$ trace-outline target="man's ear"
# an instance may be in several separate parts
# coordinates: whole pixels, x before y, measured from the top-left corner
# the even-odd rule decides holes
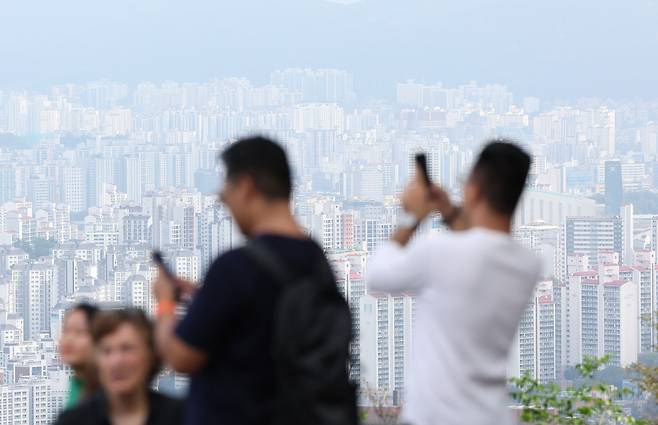
[[[247,175],[246,175],[241,178],[240,183],[240,190],[245,200],[251,200],[256,196],[258,192],[256,186],[252,177]]]
[[[481,202],[484,195],[483,191],[482,190],[482,186],[475,180],[471,182],[472,186],[474,201],[478,203]]]
[[[481,187],[475,179],[471,178],[466,182],[464,193],[464,202],[468,204],[471,208],[477,204],[481,201],[483,195]]]

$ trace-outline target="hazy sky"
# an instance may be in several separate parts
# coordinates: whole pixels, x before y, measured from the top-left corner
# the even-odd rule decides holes
[[[148,79],[158,81],[166,79],[200,81],[215,76],[246,76],[258,83],[267,82],[270,70],[291,66],[338,67],[353,71],[358,91],[371,95],[392,95],[395,81],[410,79],[456,84],[471,80],[507,83],[515,92],[553,98],[587,95],[658,98],[658,0],[522,0],[360,0],[238,0],[114,0],[110,1],[70,0],[4,0],[0,9],[0,87],[40,87],[53,83],[85,81],[105,77],[133,83]]]

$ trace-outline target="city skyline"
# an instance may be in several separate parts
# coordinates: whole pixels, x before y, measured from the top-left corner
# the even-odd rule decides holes
[[[516,215],[514,237],[542,257],[544,272],[522,320],[508,366],[510,377],[528,372],[542,382],[563,381],[565,371],[590,354],[611,354],[611,366],[626,366],[654,350],[657,332],[636,317],[655,317],[658,295],[655,250],[658,243],[658,209],[639,197],[650,198],[658,186],[658,105],[652,103],[608,102],[587,99],[558,104],[535,97],[516,96],[506,85],[472,82],[459,85],[397,81],[391,102],[361,102],[351,71],[340,69],[288,68],[271,71],[267,84],[255,84],[246,78],[213,79],[200,82],[144,82],[134,86],[108,80],[54,86],[42,93],[0,92],[0,324],[5,332],[0,347],[10,351],[2,391],[42,391],[42,382],[54,382],[45,417],[56,412],[68,371],[59,364],[54,350],[63,314],[78,299],[92,299],[104,306],[132,305],[153,313],[154,303],[149,290],[156,270],[150,261],[150,249],[161,248],[176,273],[199,282],[215,257],[244,241],[226,208],[216,202],[221,179],[217,154],[238,137],[256,132],[272,136],[286,146],[295,174],[294,212],[304,229],[324,247],[355,320],[350,377],[362,385],[360,404],[369,406],[368,390],[388,392],[392,403],[403,404],[406,370],[413,338],[415,294],[387,295],[367,292],[364,278],[370,255],[394,231],[401,211],[396,197],[413,173],[412,154],[426,151],[431,176],[455,195],[481,145],[489,138],[510,137],[523,144],[535,159],[527,189]],[[185,377],[164,374],[157,385],[165,391],[183,391]],[[421,225],[421,232],[444,232],[438,216]]]

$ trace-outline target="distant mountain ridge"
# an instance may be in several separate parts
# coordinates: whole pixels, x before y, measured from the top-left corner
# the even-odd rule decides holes
[[[46,3],[28,0],[5,4],[0,29],[0,53],[4,61],[0,73],[0,87],[43,85],[68,81],[86,81],[104,76],[132,83],[148,79],[202,80],[214,76],[244,75],[258,82],[267,82],[269,71],[290,66],[337,67],[353,71],[358,92],[374,96],[392,96],[395,82],[409,78],[451,84],[473,80],[506,83],[517,93],[554,97],[574,97],[582,95],[658,97],[658,29],[654,26],[658,16],[658,1],[641,1],[631,5],[609,0],[532,2],[513,0],[498,2],[467,0],[454,1],[442,0],[300,0],[215,2],[210,0],[179,2],[117,0],[108,4],[78,0]]]

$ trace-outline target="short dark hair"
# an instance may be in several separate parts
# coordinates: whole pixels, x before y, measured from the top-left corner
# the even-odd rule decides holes
[[[221,157],[226,167],[226,178],[232,180],[244,176],[250,176],[259,192],[268,199],[272,200],[283,199],[289,199],[292,191],[291,172],[285,151],[280,145],[267,138],[258,136],[241,139],[231,145],[223,151]]]
[[[93,325],[96,318],[100,313],[101,310],[96,306],[87,302],[80,302],[67,310],[66,317],[68,317],[74,312],[81,312],[84,316],[90,335],[93,331]],[[81,376],[85,384],[82,396],[85,398],[95,393],[99,387],[97,372],[95,366],[92,364],[87,364],[85,368],[78,372]]]
[[[86,302],[82,302],[75,305],[68,310],[67,315],[75,311],[81,311],[85,316],[86,321],[90,329],[94,319],[100,310],[94,305]]]
[[[497,139],[488,142],[477,159],[471,174],[472,178],[481,187],[483,196],[494,211],[501,214],[513,215],[526,183],[527,178],[531,163],[531,157],[517,145],[510,141],[502,139]]]
[[[96,346],[101,340],[108,335],[116,332],[121,325],[125,324],[129,324],[135,327],[142,335],[149,351],[151,355],[152,364],[149,373],[149,382],[156,376],[160,369],[161,362],[156,350],[155,339],[155,333],[153,325],[146,315],[143,310],[136,308],[121,308],[123,309],[109,310],[100,312],[95,318],[92,329],[92,338]]]

